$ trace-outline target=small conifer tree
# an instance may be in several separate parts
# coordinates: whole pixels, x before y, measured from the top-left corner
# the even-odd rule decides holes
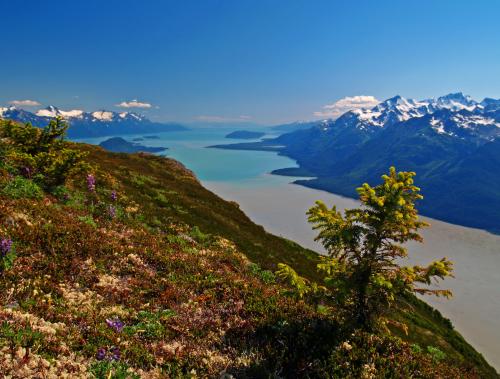
[[[42,129],[35,127],[28,123],[22,124],[11,121],[2,121],[0,129],[0,146],[4,150],[2,158],[15,168],[19,174],[36,181],[48,190],[63,184],[69,176],[85,171],[87,167],[84,161],[86,153],[76,149],[71,148],[71,144],[64,141],[65,133],[69,126],[62,118],[56,118],[51,120],[47,126]]]
[[[432,294],[449,297],[451,291],[420,286],[421,284],[430,285],[433,278],[443,278],[452,274],[452,263],[444,258],[425,267],[419,266],[401,266],[401,259],[409,256],[405,243],[409,241],[423,241],[418,229],[429,225],[419,219],[415,203],[423,198],[418,187],[413,184],[414,172],[396,172],[395,168],[391,166],[389,174],[382,176],[383,183],[374,187],[366,183],[357,189],[361,203],[361,208],[344,210],[344,215],[333,206],[330,210],[321,200],[308,211],[309,221],[319,233],[316,239],[322,242],[328,253],[317,267],[324,275],[324,286],[319,287],[302,278],[288,266],[280,264],[277,274],[295,287],[300,296],[313,293],[317,296],[318,291],[335,301],[347,312],[348,318],[356,327],[371,331],[379,321],[386,322],[385,313],[397,297],[406,293]]]

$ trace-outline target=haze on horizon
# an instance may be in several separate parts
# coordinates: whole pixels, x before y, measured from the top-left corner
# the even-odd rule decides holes
[[[155,121],[248,122],[266,124],[321,118],[338,108],[324,108],[341,100],[348,106],[350,102],[369,103],[397,95],[419,99],[461,91],[479,100],[485,97],[500,98],[500,78],[498,74],[500,25],[497,21],[500,4],[494,0],[466,1],[441,1],[425,0],[417,2],[385,1],[288,1],[284,2],[219,0],[182,2],[166,1],[99,1],[71,2],[56,0],[45,3],[33,0],[2,3],[5,16],[0,27],[4,42],[0,62],[0,107],[12,104],[28,108],[55,105],[63,109],[85,109],[136,110]]]

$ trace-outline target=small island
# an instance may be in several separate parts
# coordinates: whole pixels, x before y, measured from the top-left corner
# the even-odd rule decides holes
[[[146,135],[148,136],[143,136],[144,139],[160,139],[160,137],[156,135]]]
[[[129,153],[144,152],[155,153],[163,151],[168,149],[165,147],[150,147],[146,146],[136,143],[127,141],[120,137],[112,137],[98,144],[105,149],[112,152]]]
[[[243,130],[239,130],[230,133],[225,136],[225,138],[240,139],[254,139],[263,137],[265,134],[264,132],[250,131]]]

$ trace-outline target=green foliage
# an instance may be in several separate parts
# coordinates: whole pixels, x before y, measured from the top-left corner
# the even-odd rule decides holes
[[[411,348],[412,352],[417,353],[422,353],[423,351],[423,350],[419,344],[413,343],[415,344],[411,344]]]
[[[208,242],[210,240],[211,236],[208,234],[203,233],[198,227],[197,225],[190,229],[189,236],[199,243],[203,244]]]
[[[88,225],[94,228],[97,228],[97,224],[96,223],[92,216],[86,215],[88,216],[80,216],[78,217],[79,221],[83,222]]]
[[[16,253],[16,249],[14,244],[13,243],[10,247],[9,251],[5,252],[4,251],[3,257],[1,254],[0,257],[0,273],[1,273],[13,267],[14,262],[17,256]]]
[[[7,322],[3,322],[0,327],[0,342],[3,340],[8,342],[11,348],[19,347],[28,348],[35,348],[41,345],[43,341],[44,337],[42,333],[35,331],[29,326],[22,327],[17,329]]]
[[[2,128],[0,128],[0,137],[6,139],[3,148],[5,152],[4,160],[24,175],[35,180],[45,188],[50,189],[64,184],[67,178],[87,169],[87,165],[83,161],[86,154],[78,150],[70,148],[64,140],[64,136],[68,126],[62,119],[57,118],[50,121],[46,127],[42,129],[34,127],[29,124],[22,125],[11,121],[2,121]]]
[[[451,293],[446,290],[440,290],[417,287],[418,282],[428,286],[433,278],[442,278],[451,275],[452,263],[445,258],[426,266],[400,267],[396,260],[407,257],[407,249],[403,244],[409,241],[423,241],[418,230],[428,224],[419,220],[415,203],[422,198],[417,187],[413,183],[414,172],[397,172],[392,166],[389,175],[382,175],[383,183],[375,187],[365,183],[358,190],[362,207],[357,209],[346,209],[343,215],[334,205],[330,210],[324,203],[319,201],[308,212],[309,220],[319,232],[316,239],[322,242],[329,254],[317,267],[324,276],[325,289],[329,298],[333,298],[346,313],[346,320],[352,320],[353,326],[371,330],[380,321],[380,325],[385,325],[387,320],[383,317],[398,296],[410,293],[431,294],[448,297]],[[313,288],[310,283],[301,278],[288,266],[280,265],[279,276],[288,280],[300,296],[309,293]]]
[[[147,311],[142,311],[138,312],[137,317],[137,322],[133,325],[124,327],[124,333],[131,335],[139,335],[143,338],[150,340],[158,339],[164,336],[167,330],[162,323],[162,322],[175,315],[175,312],[170,310],[161,310],[155,313]]]
[[[150,186],[154,186],[158,185],[158,182],[153,178],[145,175],[139,174],[133,174],[132,178],[131,179],[134,184],[139,187]]]
[[[109,361],[105,360],[103,361],[95,362],[90,369],[91,374],[97,379],[138,379],[141,377],[136,374],[128,372],[129,367],[126,363],[115,361]]]
[[[13,179],[9,180],[2,190],[2,193],[6,196],[15,199],[27,198],[30,199],[39,199],[43,198],[43,192],[41,188],[34,182],[21,176],[15,176]]]
[[[276,281],[276,277],[274,273],[272,271],[268,270],[263,270],[258,264],[254,263],[250,263],[248,267],[251,273],[263,281],[264,283],[269,284],[273,283]]]
[[[300,276],[294,269],[287,265],[282,263],[278,263],[278,269],[276,272],[277,277],[287,282],[293,289],[299,298],[301,298],[305,295],[311,292],[311,282],[307,279]]]
[[[446,354],[438,348],[436,347],[431,346],[427,346],[427,352],[431,355],[433,360],[438,362],[443,360],[446,358]]]

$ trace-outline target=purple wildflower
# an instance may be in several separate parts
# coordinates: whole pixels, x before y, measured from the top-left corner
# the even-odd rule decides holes
[[[1,239],[0,240],[0,257],[4,257],[6,255],[11,251],[12,245],[12,240],[7,238],[3,238]]]
[[[87,177],[87,187],[90,193],[91,192],[95,192],[95,185],[96,183],[94,175],[90,174],[88,174]]]
[[[124,323],[117,318],[113,318],[115,319],[106,319],[106,323],[110,328],[114,329],[118,333],[122,331],[124,326]]]
[[[100,348],[97,350],[96,359],[100,361],[105,359],[106,355],[106,349],[102,348]]]
[[[108,209],[108,214],[110,218],[115,218],[116,214],[116,209],[115,207],[110,205]]]
[[[110,355],[109,359],[113,361],[113,360],[116,361],[120,360],[121,357],[121,353],[118,347],[112,347],[110,350],[111,355]]]
[[[114,189],[111,193],[111,197],[110,195],[112,201],[116,201],[118,196],[117,197],[117,193]]]

